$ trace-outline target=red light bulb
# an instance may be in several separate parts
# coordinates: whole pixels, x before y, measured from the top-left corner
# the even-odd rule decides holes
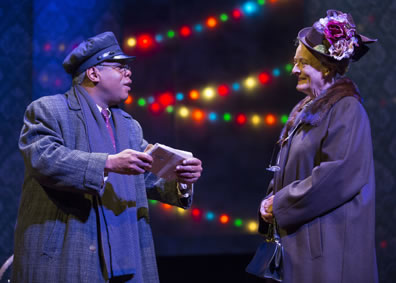
[[[229,94],[230,90],[230,88],[226,85],[220,85],[217,90],[218,94],[221,96],[227,96]]]
[[[191,28],[187,26],[182,26],[184,27],[181,27],[180,31],[180,35],[183,37],[187,37],[191,35]]]
[[[236,122],[240,125],[242,125],[246,123],[247,119],[245,114],[238,114],[236,118]]]
[[[153,46],[153,38],[148,34],[143,34],[137,37],[137,43],[138,47],[145,49],[147,49]]]

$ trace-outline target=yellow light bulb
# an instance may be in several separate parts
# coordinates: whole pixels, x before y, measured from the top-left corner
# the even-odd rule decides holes
[[[189,113],[189,112],[188,108],[184,107],[181,107],[178,112],[179,112],[179,115],[183,118],[184,118],[188,117]]]
[[[203,95],[205,99],[210,100],[214,98],[215,94],[215,92],[213,88],[209,87],[205,88],[203,91]]]
[[[133,47],[136,46],[136,42],[137,43],[135,38],[132,37],[127,40],[127,44],[129,47]]]
[[[256,221],[250,221],[247,226],[249,231],[252,232],[257,232],[257,228],[258,228]]]
[[[248,77],[244,82],[245,87],[249,89],[253,88],[255,87],[257,83],[256,79],[252,77]]]
[[[59,51],[63,52],[65,50],[65,46],[63,43],[59,45]]]
[[[178,206],[177,211],[178,213],[182,215],[184,215],[186,212],[186,210],[182,208],[179,208]]]
[[[259,115],[256,114],[252,116],[251,120],[253,124],[253,125],[257,125],[259,124],[261,120]]]

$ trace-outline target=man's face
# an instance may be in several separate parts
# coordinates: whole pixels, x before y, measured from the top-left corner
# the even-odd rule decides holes
[[[325,82],[322,71],[324,67],[321,63],[304,45],[300,43],[296,51],[294,59],[294,65],[292,73],[298,77],[298,82],[296,88],[297,90],[306,94],[313,98],[317,96],[321,92]]]
[[[131,74],[132,74],[130,70],[125,67],[127,66],[117,62],[103,62],[98,67],[100,74],[100,82],[96,85],[100,90],[103,102],[109,106],[116,105],[127,99],[128,95],[132,81],[130,78]]]

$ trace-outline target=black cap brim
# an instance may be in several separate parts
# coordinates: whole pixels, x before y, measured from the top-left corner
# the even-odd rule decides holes
[[[106,61],[131,61],[135,59],[137,57],[135,56],[129,56],[123,53],[122,53],[114,55],[110,58],[106,59]]]

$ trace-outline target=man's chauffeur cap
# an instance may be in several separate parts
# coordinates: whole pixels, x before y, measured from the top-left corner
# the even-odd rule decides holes
[[[129,56],[123,53],[114,34],[111,32],[104,32],[88,39],[79,44],[76,48],[69,53],[63,62],[63,66],[66,72],[74,76],[79,75],[87,69],[100,63],[104,61],[127,61],[132,60],[136,56]]]

